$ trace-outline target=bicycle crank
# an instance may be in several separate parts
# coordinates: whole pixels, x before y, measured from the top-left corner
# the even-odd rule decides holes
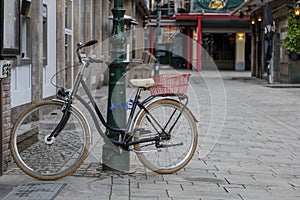
[[[176,146],[182,146],[183,144],[183,142],[175,144],[159,144],[158,143],[157,148],[166,148]]]
[[[163,151],[161,149],[151,150],[138,151],[132,148],[129,150],[132,151],[137,154],[149,153],[154,152],[158,152]]]

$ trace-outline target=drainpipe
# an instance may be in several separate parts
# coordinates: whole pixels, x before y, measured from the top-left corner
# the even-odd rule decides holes
[[[197,44],[197,62],[196,69],[198,72],[201,71],[201,66],[202,68],[201,63],[202,62],[201,55],[201,51],[202,35],[202,22],[200,17],[198,17],[197,22],[197,41],[198,39]]]
[[[160,0],[156,0],[156,4],[157,16],[156,22],[155,37],[155,54],[156,58],[155,65],[154,76],[158,76],[159,74],[160,55],[159,48],[159,43],[158,38],[161,33],[159,32],[161,31],[160,26],[160,21],[161,17],[160,8],[159,4]]]
[[[191,67],[191,62],[190,64],[191,58],[191,27],[189,27],[187,28],[188,32],[188,34],[187,41],[188,39],[187,46],[187,57],[186,55],[187,59],[187,69],[190,69]]]

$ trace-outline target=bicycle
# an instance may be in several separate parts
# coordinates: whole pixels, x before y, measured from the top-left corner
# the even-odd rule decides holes
[[[98,42],[95,40],[82,44],[78,44],[77,49],[77,55],[80,62],[80,67],[72,90],[68,91],[63,88],[59,89],[57,93],[58,98],[50,100],[45,100],[32,104],[19,115],[13,127],[10,142],[10,149],[15,162],[21,170],[30,176],[42,180],[55,180],[71,174],[78,168],[87,156],[90,144],[91,137],[89,124],[86,118],[82,113],[74,104],[77,99],[90,113],[98,131],[101,135],[106,143],[111,143],[118,148],[135,152],[142,164],[154,172],[162,174],[167,174],[175,172],[183,168],[192,158],[197,146],[198,135],[195,117],[187,107],[188,99],[187,95],[176,87],[169,91],[169,87],[162,88],[154,79],[132,79],[130,83],[137,87],[135,98],[132,101],[131,110],[127,122],[126,129],[115,128],[108,125],[90,92],[83,77],[84,71],[89,67],[90,63],[97,62],[97,60],[90,58],[82,58],[80,54],[81,49],[93,45]],[[119,133],[119,137],[116,139],[109,138],[100,128],[100,122],[104,125],[107,130],[115,131]],[[91,106],[77,93],[80,85],[86,94]],[[142,91],[152,89],[152,94],[144,100],[140,101]],[[186,88],[189,75],[178,76],[185,81]],[[138,107],[138,112],[135,112]]]

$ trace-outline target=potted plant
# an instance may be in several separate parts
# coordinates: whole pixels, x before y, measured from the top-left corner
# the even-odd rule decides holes
[[[291,60],[299,60],[300,58],[300,18],[293,13],[295,12],[291,9],[289,9],[288,14],[288,28],[286,37],[283,42],[284,47],[288,53],[290,57]],[[292,2],[292,5],[296,3],[294,2],[296,1]]]

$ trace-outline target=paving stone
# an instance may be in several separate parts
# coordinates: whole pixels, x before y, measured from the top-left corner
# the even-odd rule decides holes
[[[0,199],[3,199],[6,195],[7,197],[7,194],[11,192],[16,185],[4,184],[0,184]]]
[[[3,198],[1,199],[6,200],[50,200],[54,199],[65,186],[65,184],[55,183],[33,183],[29,184],[25,184],[16,186],[12,191]]]
[[[196,197],[199,197],[200,199],[205,198],[219,198],[221,197],[225,199],[236,198],[239,196],[236,194],[230,194],[225,191],[225,190],[220,191],[208,190],[204,190],[200,189],[198,190],[185,191],[167,190],[169,197],[184,198],[188,199]]]
[[[160,189],[161,190],[153,189],[134,189],[132,188],[130,192],[130,195],[134,197],[154,197],[158,198],[159,197],[166,198],[164,197],[169,197],[167,191],[168,190]]]
[[[165,184],[156,184],[154,183],[150,184],[152,183],[148,184],[144,183],[142,184],[138,184],[138,185],[137,189],[154,190],[166,190],[170,189],[183,190],[183,188],[182,184],[177,183]],[[192,185],[191,183],[190,185]]]
[[[165,200],[163,199],[169,200],[173,200],[171,198],[167,198],[163,197],[161,198],[154,196],[132,196],[131,195],[130,200],[143,200],[141,199],[146,200],[158,200],[162,199]]]

